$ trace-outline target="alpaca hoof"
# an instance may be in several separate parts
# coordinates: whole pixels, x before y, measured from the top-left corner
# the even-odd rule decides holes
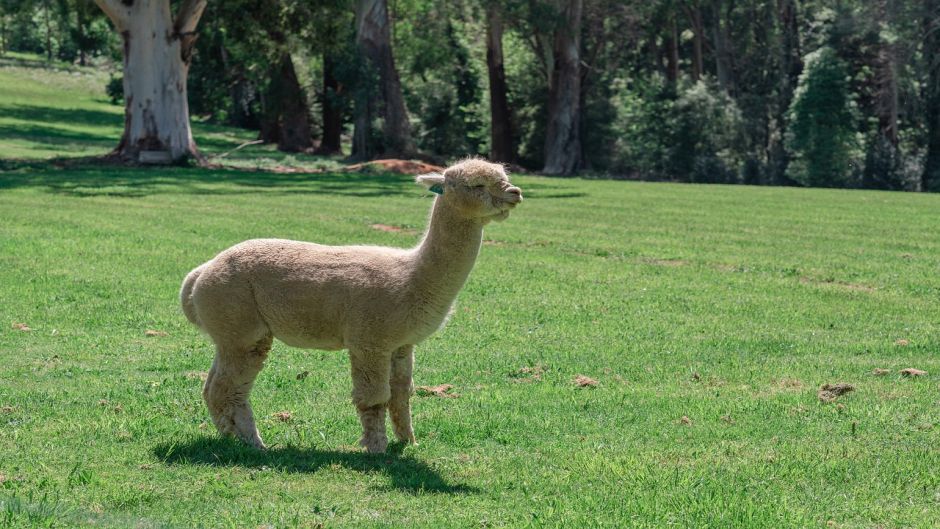
[[[375,436],[363,437],[359,442],[360,445],[366,448],[367,452],[372,453],[385,453],[388,443],[387,437],[383,435],[384,436]]]
[[[396,431],[395,434],[398,441],[406,444],[417,445],[416,439],[413,432],[400,432]]]
[[[264,443],[259,436],[256,435],[250,438],[239,437],[243,442],[259,450],[263,451],[267,450],[267,446]]]

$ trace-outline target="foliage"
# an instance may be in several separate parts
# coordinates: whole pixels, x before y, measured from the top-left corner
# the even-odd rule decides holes
[[[845,65],[832,48],[825,46],[806,56],[805,72],[801,75],[789,113],[790,125],[787,134],[787,145],[795,157],[790,165],[789,176],[803,185],[829,187],[844,187],[857,185],[859,161],[859,148],[856,129],[857,119],[856,108],[848,82],[848,74]]]
[[[704,81],[673,87],[660,78],[656,78],[620,101],[618,122],[621,141],[616,147],[625,154],[619,162],[622,167],[661,179],[711,183],[738,183],[738,169],[742,164],[742,155],[738,150],[742,142],[742,117],[733,100],[727,95]],[[630,90],[626,89],[621,92],[629,94]]]

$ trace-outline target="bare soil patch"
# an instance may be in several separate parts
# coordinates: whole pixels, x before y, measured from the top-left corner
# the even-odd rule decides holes
[[[460,396],[454,393],[450,393],[450,391],[454,386],[450,384],[442,384],[435,386],[418,386],[416,389],[416,393],[421,396],[433,396],[443,398],[456,398]]]
[[[846,383],[827,384],[822,385],[817,395],[820,401],[827,403],[833,402],[843,395],[855,390],[854,385]]]
[[[380,159],[348,166],[345,170],[355,172],[380,170],[380,171],[400,174],[415,175],[436,172],[441,172],[445,169],[439,166],[413,160],[391,159]]]
[[[581,387],[594,387],[598,386],[599,382],[592,378],[579,374],[574,377],[573,381],[576,386]]]

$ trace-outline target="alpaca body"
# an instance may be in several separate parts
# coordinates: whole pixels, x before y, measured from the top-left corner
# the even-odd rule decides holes
[[[181,301],[186,317],[210,336],[216,346],[216,356],[202,392],[215,425],[222,434],[232,434],[263,449],[248,399],[255,378],[260,371],[274,338],[294,347],[330,350],[349,349],[354,399],[363,427],[362,445],[374,452],[386,450],[385,411],[389,410],[396,436],[402,441],[414,443],[409,400],[412,391],[413,347],[441,327],[473,266],[481,245],[483,226],[490,221],[506,219],[509,210],[521,201],[521,191],[510,185],[501,166],[470,159],[446,170],[444,175],[425,175],[418,179],[427,185],[448,186],[446,192],[435,199],[428,230],[420,244],[412,249],[365,246],[331,246],[281,239],[254,239],[237,244],[190,272],[182,284]],[[485,190],[477,181],[483,181],[493,189]]]
[[[441,327],[455,298],[446,295],[436,296],[422,291],[423,282],[414,277],[421,256],[420,249],[404,249],[368,246],[328,246],[305,242],[279,239],[257,239],[240,243],[226,250],[194,271],[191,299],[193,321],[211,335],[219,335],[220,339],[245,334],[251,337],[267,333],[292,347],[340,351],[351,344],[376,346],[381,349],[396,349],[407,344],[418,344]]]

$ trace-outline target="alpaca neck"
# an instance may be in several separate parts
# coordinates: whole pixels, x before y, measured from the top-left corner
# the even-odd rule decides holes
[[[483,226],[481,222],[462,218],[451,209],[445,205],[443,197],[437,197],[433,206],[428,229],[422,241],[415,250],[415,275],[413,279],[420,297],[446,310],[454,300],[466,281],[478,255],[482,240]]]

